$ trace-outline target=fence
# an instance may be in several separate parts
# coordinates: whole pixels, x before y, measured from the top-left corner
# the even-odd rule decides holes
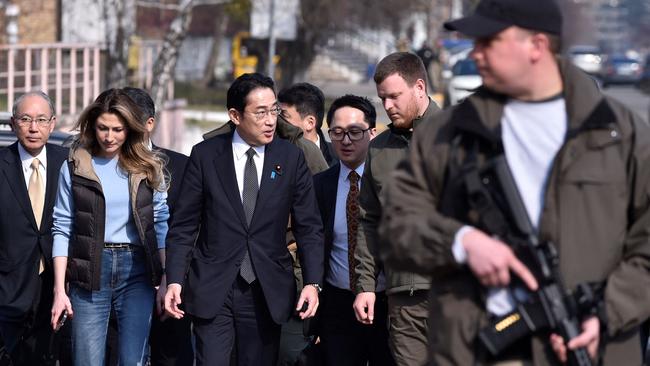
[[[61,120],[65,116],[74,116],[99,94],[101,82],[100,65],[101,61],[100,46],[95,44],[57,44],[0,45],[0,110],[9,111],[16,97],[25,92],[35,90],[40,90],[48,94],[53,100],[56,114]]]

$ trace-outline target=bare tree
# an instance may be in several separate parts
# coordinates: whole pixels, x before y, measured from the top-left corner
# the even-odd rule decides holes
[[[174,75],[174,71],[178,57],[178,52],[183,40],[187,33],[192,17],[192,8],[194,0],[182,0],[179,6],[179,13],[172,23],[170,29],[165,38],[162,48],[156,61],[153,70],[154,78],[151,89],[151,93],[158,110],[162,107],[165,99],[165,93],[168,83],[173,81]]]
[[[106,22],[105,41],[108,48],[107,61],[107,85],[109,88],[118,87],[124,87],[127,83],[127,64],[130,40],[135,31],[135,7],[136,5],[134,0],[102,0],[102,12]]]

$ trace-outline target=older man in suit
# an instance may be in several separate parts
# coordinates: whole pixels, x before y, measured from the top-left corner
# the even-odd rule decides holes
[[[29,92],[18,98],[13,107],[11,125],[19,141],[0,151],[0,201],[2,205],[0,212],[0,343],[4,343],[5,352],[11,356],[14,365],[36,365],[52,359],[50,344],[52,330],[49,325],[53,289],[51,228],[52,224],[52,212],[58,179],[58,172],[67,155],[67,149],[47,143],[50,134],[53,130],[56,120],[50,99],[46,94],[39,92]]]
[[[280,324],[287,321],[294,309],[304,318],[313,316],[318,306],[318,293],[321,287],[323,268],[322,229],[309,171],[302,152],[289,142],[274,137],[279,110],[272,79],[256,73],[242,75],[229,88],[227,98],[229,115],[236,127],[232,133],[220,135],[196,145],[191,153],[182,186],[183,198],[178,204],[167,242],[168,247],[167,268],[168,289],[164,308],[177,319],[185,315],[179,307],[182,288],[186,311],[193,317],[198,365],[229,365],[231,352],[235,349],[238,365],[274,365],[277,358]],[[301,244],[298,251],[303,268],[304,287],[297,302],[291,257],[286,248],[286,223],[291,212],[294,234]],[[199,234],[194,250],[195,234],[198,230]]]

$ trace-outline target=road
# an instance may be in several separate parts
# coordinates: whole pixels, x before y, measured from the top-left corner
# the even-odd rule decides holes
[[[617,99],[626,105],[646,120],[648,121],[650,109],[650,95],[642,93],[640,90],[632,86],[613,86],[604,90],[605,93]]]

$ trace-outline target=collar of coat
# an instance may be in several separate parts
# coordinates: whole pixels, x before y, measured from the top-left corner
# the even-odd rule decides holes
[[[92,156],[88,150],[81,146],[78,145],[70,149],[68,161],[73,163],[73,167],[71,174],[84,178],[96,183],[101,187],[101,182],[94,169],[92,163]],[[147,179],[144,173],[128,174],[129,184],[129,188],[131,193],[137,192],[137,189],[142,181]]]
[[[276,127],[276,135],[293,143],[303,137],[303,131],[298,127],[292,125],[288,122],[280,115],[278,115]],[[217,128],[208,132],[203,135],[204,140],[220,135],[230,133],[235,130],[236,126],[232,121],[228,121],[228,122]]]
[[[581,131],[589,129],[602,128],[616,122],[615,114],[604,98],[596,83],[593,79],[566,60],[558,59],[563,82],[563,94],[565,99],[568,118],[567,140]],[[471,96],[451,113],[456,128],[466,132],[478,135],[495,145],[501,146],[501,137],[500,124],[504,106],[507,101],[508,97],[491,91],[482,86]]]

